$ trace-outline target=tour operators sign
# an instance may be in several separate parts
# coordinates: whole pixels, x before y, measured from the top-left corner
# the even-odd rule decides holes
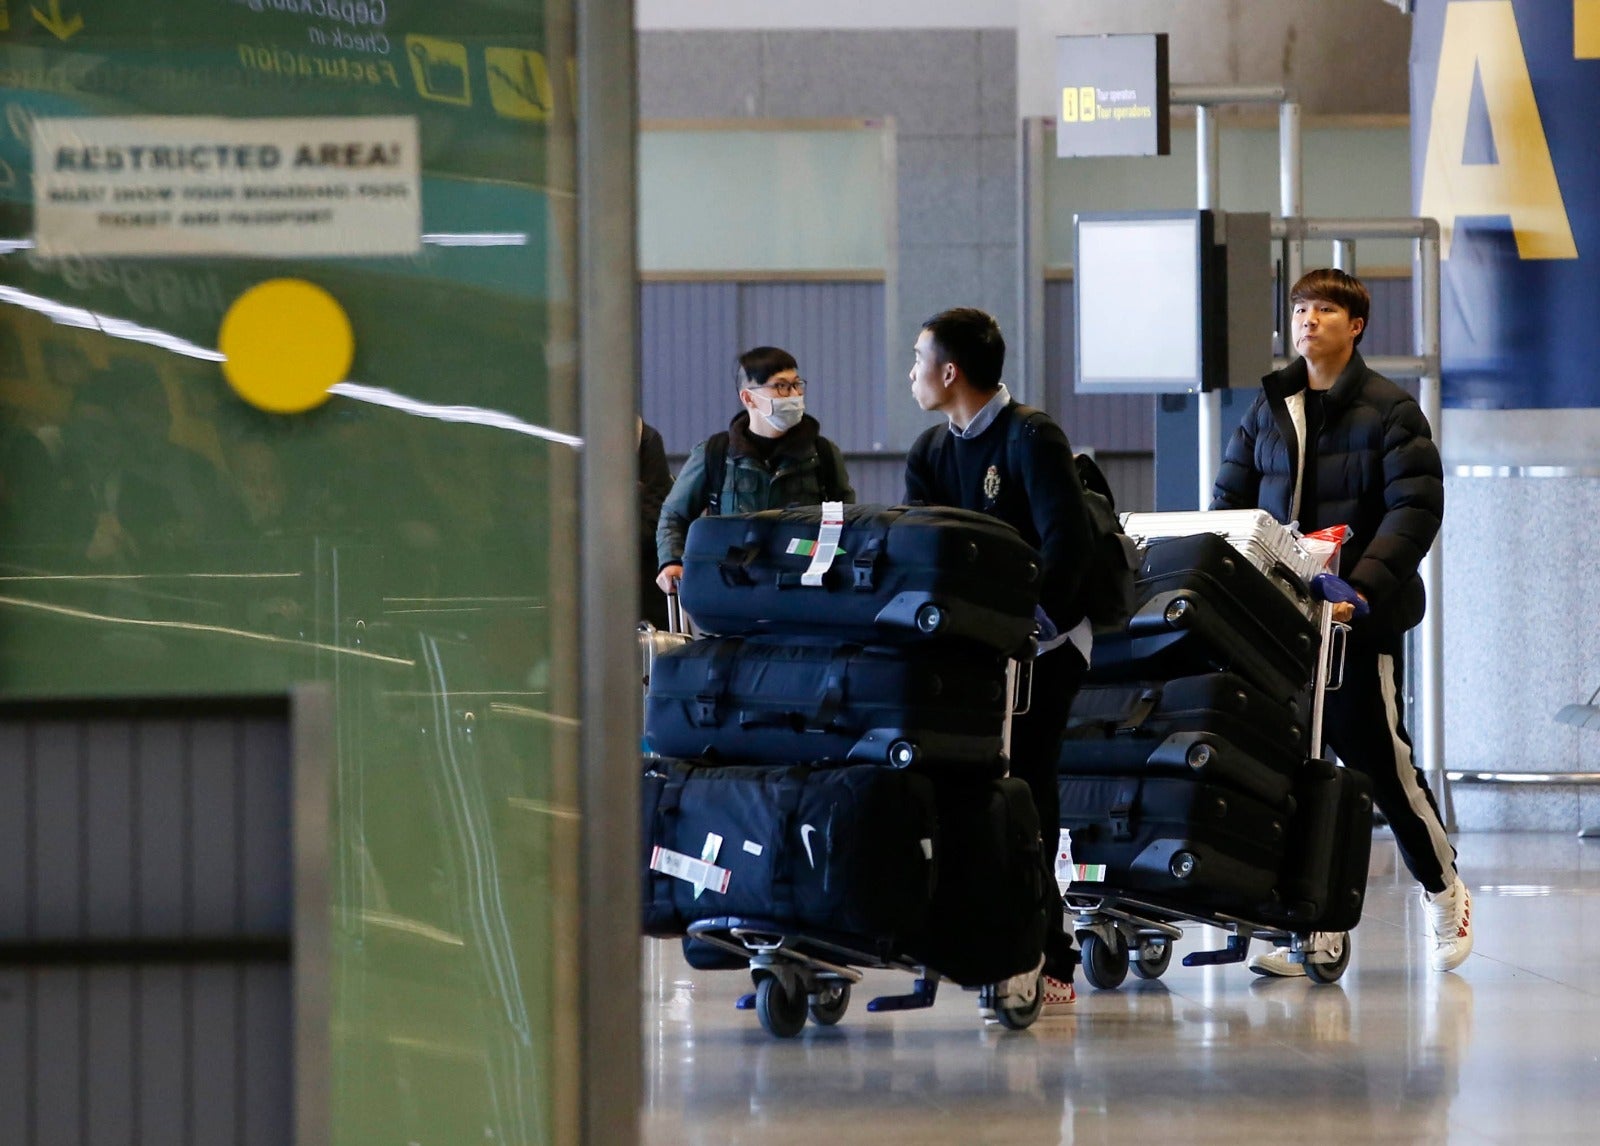
[[[420,250],[421,218],[418,129],[415,117],[230,118],[141,116],[37,118],[32,129],[36,251],[42,256],[185,256],[288,257],[409,255]]]

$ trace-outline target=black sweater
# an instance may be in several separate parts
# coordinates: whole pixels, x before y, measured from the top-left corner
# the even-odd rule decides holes
[[[1015,527],[1042,555],[1043,575],[1041,606],[1058,630],[1065,633],[1084,618],[1080,589],[1091,550],[1090,526],[1070,444],[1060,426],[1041,414],[1024,427],[1013,451],[1008,441],[1018,405],[1014,400],[975,439],[958,438],[945,424],[928,428],[914,443],[907,457],[906,503],[953,506],[987,513]]]
[[[1299,523],[1303,533],[1343,523],[1354,531],[1342,550],[1341,575],[1367,598],[1374,612],[1359,626],[1382,635],[1396,635],[1420,622],[1426,607],[1418,568],[1440,530],[1444,504],[1442,464],[1428,424],[1416,402],[1399,386],[1367,367],[1358,351],[1322,399],[1322,416],[1310,455],[1313,468],[1302,488]],[[1262,508],[1282,522],[1289,522],[1295,479],[1302,462],[1286,399],[1309,384],[1305,360],[1299,360],[1263,379],[1263,386],[1228,445],[1213,493],[1212,509]]]

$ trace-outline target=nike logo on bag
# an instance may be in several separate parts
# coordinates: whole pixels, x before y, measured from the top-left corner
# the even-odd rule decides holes
[[[812,851],[811,836],[816,830],[814,826],[809,824],[803,824],[800,829],[803,843],[805,847],[810,866],[815,870],[816,866]]]

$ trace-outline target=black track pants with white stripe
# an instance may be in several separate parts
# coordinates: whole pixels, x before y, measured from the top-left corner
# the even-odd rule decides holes
[[[1411,741],[1402,721],[1403,637],[1376,640],[1353,629],[1346,657],[1343,687],[1327,695],[1324,733],[1327,743],[1345,765],[1367,774],[1372,779],[1375,803],[1391,825],[1399,850],[1409,870],[1429,892],[1443,891],[1455,877],[1455,850],[1448,840],[1435,798],[1413,758]]]

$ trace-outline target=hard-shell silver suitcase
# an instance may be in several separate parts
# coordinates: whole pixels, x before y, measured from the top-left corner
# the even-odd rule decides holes
[[[657,657],[668,651],[689,643],[693,638],[685,629],[677,595],[668,595],[668,630],[660,630],[648,622],[640,622],[637,632],[641,662],[642,688],[648,693],[654,665]]]

